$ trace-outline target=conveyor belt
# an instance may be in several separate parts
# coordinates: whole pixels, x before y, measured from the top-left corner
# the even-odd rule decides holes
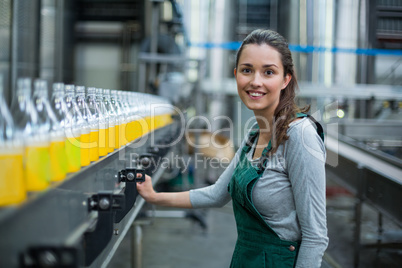
[[[326,138],[327,156],[327,171],[332,172],[336,177],[340,183],[362,200],[371,202],[374,207],[393,219],[402,224],[402,211],[399,206],[402,202],[402,168],[394,163],[390,163],[373,155],[369,152],[342,140],[340,136],[338,139],[328,135]]]
[[[357,164],[358,166],[366,168],[384,177],[384,179],[389,179],[397,183],[402,184],[402,169],[393,165],[370,154],[366,151],[364,151],[330,136],[326,136],[326,146],[328,150],[341,156]]]
[[[0,213],[0,267],[14,268],[23,267],[105,267],[112,257],[116,249],[138,214],[144,202],[141,198],[137,197],[132,208],[128,206],[126,192],[129,187],[127,183],[136,183],[132,182],[119,183],[118,177],[119,171],[132,167],[132,156],[146,155],[150,157],[164,157],[174,146],[165,149],[155,150],[155,146],[170,143],[169,139],[176,137],[179,127],[179,123],[175,122],[153,132],[154,137],[147,138],[145,142],[138,148],[130,144],[119,149],[75,173],[71,174],[62,182],[53,186],[47,190],[36,194],[23,204],[18,207],[1,208]],[[97,206],[101,208],[101,196],[111,197],[111,209],[104,209],[92,210],[90,205],[92,197],[99,197]],[[162,166],[154,167],[144,170],[157,181],[163,172]],[[118,223],[116,219],[119,211],[127,211]],[[112,210],[120,206],[121,210]]]
[[[126,221],[122,223],[116,224],[115,228],[119,230],[119,235],[112,238],[111,242],[105,249],[97,259],[92,263],[90,267],[96,268],[100,267],[103,268],[107,268],[116,251],[129,230],[132,224],[138,215],[138,214],[145,203],[145,201],[142,197],[138,196],[137,199],[136,204],[132,211],[128,215]],[[164,168],[159,168],[156,173],[152,174],[152,181],[154,185],[157,183],[164,171]]]

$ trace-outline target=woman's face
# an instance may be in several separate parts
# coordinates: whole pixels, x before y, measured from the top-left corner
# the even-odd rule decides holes
[[[238,60],[238,65],[234,72],[237,84],[238,94],[245,105],[257,115],[273,116],[275,110],[279,103],[281,90],[285,88],[291,79],[291,76],[288,74],[284,77],[284,69],[282,65],[281,57],[279,52],[267,44],[257,45],[259,44],[249,44],[244,47]]]

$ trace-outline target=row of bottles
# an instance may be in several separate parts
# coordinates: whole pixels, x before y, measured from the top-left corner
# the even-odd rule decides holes
[[[71,85],[66,85],[62,83],[54,83],[50,91],[45,80],[37,79],[33,81],[29,78],[20,78],[17,82],[17,86],[10,109],[4,99],[3,84],[0,76],[0,206],[18,204],[26,200],[28,193],[42,191],[48,188],[52,183],[64,180],[67,174],[75,172],[97,160],[156,129],[171,123],[172,119],[173,107],[163,98],[149,94]]]

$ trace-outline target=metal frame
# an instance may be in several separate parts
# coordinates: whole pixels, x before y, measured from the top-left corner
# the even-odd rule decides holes
[[[356,196],[355,211],[354,250],[354,267],[358,267],[360,251],[365,248],[402,248],[402,243],[382,243],[381,238],[382,230],[382,214],[394,220],[398,224],[402,227],[402,210],[399,208],[402,201],[402,171],[401,166],[381,159],[371,154],[367,151],[352,143],[347,141],[340,134],[336,139],[330,136],[326,136],[327,159],[331,159],[332,164],[327,164],[327,171],[335,175],[334,179]],[[367,203],[379,212],[378,228],[379,238],[377,243],[363,245],[360,238],[362,218],[362,207],[363,203]]]

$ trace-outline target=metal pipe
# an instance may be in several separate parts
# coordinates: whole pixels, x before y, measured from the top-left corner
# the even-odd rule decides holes
[[[142,236],[143,238],[142,232],[142,228],[140,224],[141,223],[134,222],[131,227],[131,247],[132,251],[131,258],[131,267],[134,268],[141,268],[142,266]]]
[[[313,0],[307,0],[306,16],[307,28],[307,45],[313,45],[314,43],[314,5]],[[307,71],[307,81],[312,81],[313,79],[313,54],[309,53],[307,56],[307,63],[306,67]]]
[[[278,0],[271,0],[270,13],[270,29],[277,31],[278,29]]]
[[[9,0],[2,0],[2,10],[0,10],[0,15],[3,20],[3,22],[0,27],[0,31],[2,31],[2,42],[0,46],[0,50],[4,53],[0,58],[0,74],[3,78],[3,84],[0,86],[4,86],[4,90],[3,94],[7,104],[10,105],[11,103],[11,92],[12,88],[11,71],[11,67],[10,63],[11,57],[10,52],[11,54],[11,50],[12,16],[12,9],[13,1]]]
[[[358,169],[358,185],[356,202],[355,207],[355,219],[354,242],[354,267],[358,267],[360,259],[360,250],[361,246],[360,242],[361,236],[361,230],[362,210],[362,206],[364,197],[365,181],[366,179],[364,166],[360,164],[359,163],[357,167]]]
[[[64,18],[65,14],[64,10],[65,3],[64,5],[64,0],[57,0],[56,4],[55,27],[55,54],[54,52],[55,60],[55,66],[54,81],[63,81],[63,69],[64,61],[63,57],[64,53],[63,54],[64,44]]]
[[[158,50],[158,45],[159,25],[160,3],[157,1],[152,1],[152,28],[151,32],[152,32],[150,43],[150,53],[153,54],[157,54]],[[157,73],[156,67],[156,63],[150,63],[149,70],[149,76],[148,81],[151,83],[155,81]],[[146,89],[148,85],[147,84],[145,89],[144,87],[144,91]]]
[[[10,88],[14,89],[15,87],[16,89],[17,73],[17,58],[18,52],[17,54],[18,40],[17,36],[18,28],[18,1],[11,1],[12,18],[11,23],[11,35],[10,50],[11,54],[10,61]],[[14,96],[11,96],[11,102]]]

